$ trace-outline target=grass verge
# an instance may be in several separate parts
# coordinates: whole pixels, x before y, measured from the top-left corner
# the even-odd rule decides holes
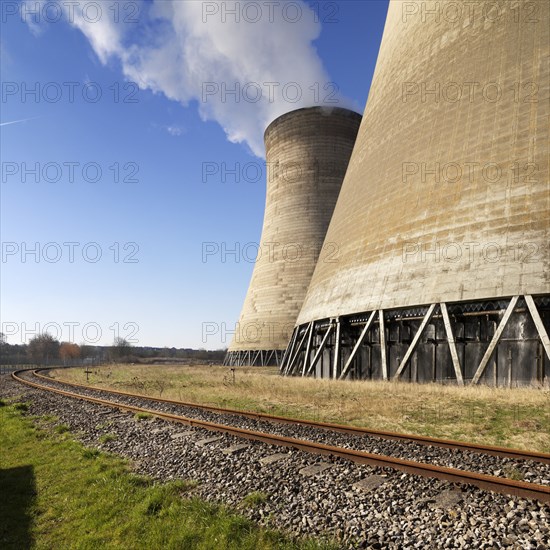
[[[332,547],[316,541],[294,542],[280,533],[258,527],[254,523],[222,506],[217,506],[185,495],[195,484],[181,481],[159,485],[152,483],[148,478],[132,474],[126,461],[84,446],[62,434],[37,428],[16,404],[2,407],[0,418],[0,432],[2,436],[2,449],[0,455],[0,546],[3,550],[28,548],[115,549],[125,548],[154,550],[159,549],[319,549]]]

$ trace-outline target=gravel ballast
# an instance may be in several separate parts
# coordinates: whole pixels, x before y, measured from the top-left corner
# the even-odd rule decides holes
[[[329,431],[313,427],[269,422],[232,414],[222,414],[193,407],[157,402],[145,399],[115,395],[105,391],[71,387],[57,381],[40,379],[39,383],[47,384],[60,389],[67,389],[83,395],[92,396],[125,404],[183,416],[193,419],[228,425],[251,430],[320,443],[399,458],[470,471],[500,477],[510,477],[533,483],[550,486],[550,464],[538,462],[482,454],[465,450],[426,445],[408,441],[400,441],[367,435],[355,435]]]
[[[26,387],[2,374],[0,395],[28,402],[30,415],[52,415],[58,417],[57,423],[68,425],[74,437],[88,446],[115,453],[130,458],[136,471],[159,480],[184,479],[198,482],[194,493],[206,500],[237,506],[246,515],[259,523],[284,530],[297,536],[316,535],[337,538],[342,548],[512,548],[544,550],[550,547],[550,506],[537,502],[488,492],[469,486],[456,486],[439,480],[423,478],[391,470],[350,463],[342,459],[329,459],[218,433],[171,423],[155,418],[137,420],[133,414]],[[265,494],[265,498],[257,498],[244,507],[247,495],[257,492]],[[255,426],[248,429],[260,429],[255,420],[243,418]],[[271,427],[284,429],[289,426],[266,423]]]

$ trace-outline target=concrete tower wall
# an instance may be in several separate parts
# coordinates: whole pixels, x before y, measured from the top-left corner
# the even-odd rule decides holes
[[[335,320],[333,333],[326,340],[343,357],[331,355],[328,371],[319,375],[339,376],[363,369],[358,363],[363,352],[357,349],[346,371],[347,359],[373,311],[372,327],[379,331],[379,312],[402,311],[387,318],[412,318],[406,329],[395,333],[394,346],[383,359],[377,350],[369,364],[386,364],[373,376],[410,374],[416,355],[405,356],[418,331],[426,337],[420,321],[440,318],[439,339],[448,340],[440,303],[462,304],[455,314],[496,311],[485,329],[474,329],[471,339],[480,343],[480,349],[462,375],[477,382],[478,364],[490,345],[512,297],[521,296],[515,306],[528,314],[525,320],[516,318],[517,330],[507,336],[520,342],[540,334],[544,345],[544,332],[535,328],[536,315],[522,296],[535,295],[540,317],[548,330],[545,296],[550,295],[550,185],[549,181],[550,33],[549,2],[496,2],[482,0],[472,3],[438,1],[407,2],[391,1],[375,74],[356,145],[325,241],[338,245],[338,262],[330,263],[322,250],[297,322],[299,327],[295,353],[310,340],[311,357],[304,353],[284,369],[288,372],[307,372],[327,328]],[[547,345],[544,352],[536,346],[526,355],[514,348],[513,355],[534,365],[550,351]],[[357,323],[360,329],[344,329],[344,323]],[[336,339],[337,330],[346,333],[348,340]],[[312,336],[303,336],[313,321]],[[530,371],[523,378],[534,379],[536,374]],[[393,350],[394,368],[387,356]]]
[[[267,174],[267,187],[265,213],[259,252],[234,339],[230,347],[227,362],[231,364],[261,364],[278,361],[287,345],[311,278],[341,186],[361,121],[360,114],[341,108],[312,107],[294,111],[277,118],[265,131]],[[327,261],[334,261],[337,252],[332,244],[327,243],[324,248],[329,254]]]

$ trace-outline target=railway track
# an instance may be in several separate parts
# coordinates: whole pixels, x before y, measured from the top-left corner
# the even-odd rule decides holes
[[[102,394],[126,399],[141,400],[147,403],[191,407],[221,414],[237,415],[266,421],[312,427],[328,431],[337,431],[346,433],[375,435],[405,441],[415,441],[435,448],[439,442],[441,447],[472,451],[480,454],[487,453],[498,456],[546,463],[550,463],[550,456],[545,454],[476,445],[469,446],[465,443],[386,432],[376,432],[359,428],[316,422],[309,422],[262,414],[188,404],[111,390],[104,390],[87,386],[57,381],[35,371],[19,371],[12,374],[15,380],[33,387],[62,395],[132,412],[151,414],[168,421],[180,423],[213,431],[227,433],[238,437],[288,448],[292,448],[314,454],[339,457],[357,463],[403,471],[411,474],[441,479],[449,482],[472,485],[490,491],[546,502],[550,502],[550,486],[490,475],[379,454],[270,433],[190,417],[136,404],[97,397]],[[63,389],[58,386],[70,387],[95,394],[94,396]]]
[[[226,415],[235,415],[262,421],[314,428],[352,435],[362,436],[366,435],[386,439],[416,443],[422,445],[426,445],[457,450],[463,450],[507,458],[523,460],[532,460],[550,465],[550,454],[503,447],[482,445],[478,444],[395,432],[373,430],[365,428],[338,424],[305,420],[234,409],[211,406],[159,398],[115,390],[95,387],[53,379],[40,373],[51,369],[38,369],[33,371],[33,375],[48,382],[53,382],[80,389],[101,391],[108,394],[131,398],[145,399],[152,402],[179,406]]]

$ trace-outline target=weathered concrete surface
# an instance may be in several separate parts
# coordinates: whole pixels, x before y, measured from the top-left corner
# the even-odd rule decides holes
[[[361,120],[361,115],[345,109],[313,107],[290,112],[276,119],[267,129],[265,135],[267,170],[267,190],[265,214],[259,253],[234,339],[228,351],[253,350],[285,350],[316,264],[352,151]],[[337,252],[332,244],[326,242],[324,249],[328,254],[326,261],[333,261]]]
[[[366,311],[397,308],[440,302],[472,301],[516,295],[550,293],[550,192],[549,175],[550,41],[549,2],[462,2],[430,1],[415,2],[391,1],[374,79],[357,142],[326,237],[338,250],[336,261],[327,261],[328,251],[322,250],[297,323]]]

